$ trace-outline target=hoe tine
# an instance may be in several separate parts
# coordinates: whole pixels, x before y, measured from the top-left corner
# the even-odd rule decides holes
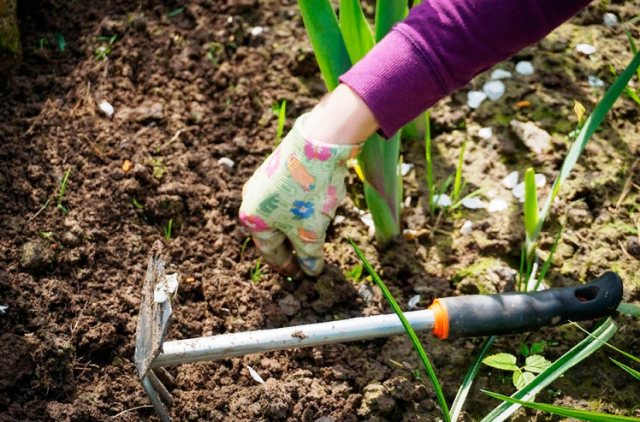
[[[146,375],[141,380],[142,385],[144,389],[149,397],[152,403],[157,414],[162,422],[171,422],[168,412],[157,393],[154,389],[152,383]]]
[[[174,377],[164,368],[162,367],[158,367],[153,369],[153,371],[160,381],[164,384],[168,385],[169,388],[172,388],[176,386]]]
[[[149,370],[147,375],[153,387],[159,394],[163,402],[169,406],[173,404],[173,398],[172,396],[164,385],[156,376],[153,370]]]

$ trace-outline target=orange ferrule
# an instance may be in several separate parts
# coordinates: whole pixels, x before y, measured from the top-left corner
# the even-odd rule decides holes
[[[434,318],[434,326],[432,332],[435,336],[442,340],[447,339],[449,334],[449,318],[445,303],[440,301],[439,299],[435,299],[431,306],[428,308],[433,312]]]

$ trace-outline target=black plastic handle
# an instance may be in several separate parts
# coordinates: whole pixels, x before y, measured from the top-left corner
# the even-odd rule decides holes
[[[608,316],[614,312],[622,298],[623,287],[621,278],[615,272],[607,272],[589,284],[572,287],[552,289],[530,293],[512,293],[489,295],[474,295],[442,298],[437,300],[445,307],[448,318],[448,338],[511,334],[535,330],[543,327],[559,325],[568,321],[580,321]]]

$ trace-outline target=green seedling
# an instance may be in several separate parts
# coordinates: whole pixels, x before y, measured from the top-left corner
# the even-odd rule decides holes
[[[206,57],[208,61],[212,64],[215,69],[219,66],[219,57],[225,47],[221,43],[215,42],[211,42],[207,44],[207,50]]]
[[[464,160],[464,155],[466,147],[467,140],[465,139],[463,143],[461,148],[455,173],[454,182],[451,199],[452,203],[456,203],[460,199],[460,195],[463,187],[462,178],[462,171]]]
[[[408,8],[406,0],[379,0],[376,4],[374,31],[371,30],[358,0],[340,0],[339,5],[339,22],[330,0],[299,0],[298,2],[306,30],[309,37],[323,78],[328,90],[332,90],[339,84],[338,77],[364,56],[391,28],[397,22],[406,16]],[[367,205],[372,214],[378,243],[384,245],[400,233],[400,216],[402,196],[402,179],[399,173],[400,134],[396,133],[387,140],[374,133],[365,143],[358,158],[358,162],[363,176],[364,193]]]
[[[283,100],[278,103],[274,105],[273,110],[274,114],[276,114],[278,119],[275,143],[276,146],[280,144],[282,137],[286,120],[286,107],[287,103],[286,100]]]
[[[426,173],[427,195],[427,202],[429,205],[429,211],[432,216],[434,212],[435,206],[433,199],[435,193],[434,190],[433,170],[432,153],[432,140],[431,133],[430,112],[428,111],[424,113],[425,125],[425,151]]]
[[[64,52],[66,48],[66,42],[64,37],[60,32],[56,31],[55,30],[54,35],[54,36],[58,49],[60,52]]]
[[[131,202],[134,207],[135,208],[140,210],[144,209],[144,206],[134,197],[132,197],[131,200]]]
[[[40,37],[37,44],[38,45],[38,49],[42,50],[50,47],[50,44],[48,39],[44,37]]]
[[[63,204],[64,197],[68,184],[68,180],[70,173],[71,169],[69,169],[64,173],[59,189],[57,199],[57,208],[61,210],[63,214],[67,214],[70,211]]]
[[[94,52],[95,59],[98,61],[103,61],[107,59],[109,54],[112,52],[113,45],[117,39],[117,34],[112,36],[101,36],[97,37],[97,40],[102,42],[105,44],[96,48]]]
[[[508,353],[498,353],[484,358],[482,363],[488,366],[498,369],[512,372],[512,380],[513,384],[517,389],[521,389],[535,378],[535,374],[541,373],[551,365],[551,362],[542,356],[537,354],[531,354],[526,357],[524,366],[520,367],[517,364],[517,357]]]
[[[640,317],[640,305],[629,303],[622,303],[617,307],[617,312],[623,313],[630,316],[635,317]]]
[[[383,295],[393,310],[397,315],[401,321],[406,332],[424,367],[425,372],[431,381],[435,390],[438,404],[446,422],[450,422],[451,418],[441,385],[426,352],[423,347],[415,332],[409,323],[397,302],[377,273],[359,248],[352,239],[349,239],[352,247],[373,280],[381,290]]]
[[[355,264],[349,271],[345,272],[344,276],[345,276],[346,279],[351,280],[355,282],[359,282],[362,276],[363,272],[363,268],[362,264]]]
[[[530,357],[528,356],[539,354],[543,352],[545,347],[547,343],[543,341],[539,342],[535,342],[529,346],[525,343],[521,343],[519,349],[520,354],[525,358]]]
[[[54,238],[54,233],[50,231],[39,232],[40,237],[46,240],[50,240]]]
[[[640,87],[635,89],[627,85],[624,88],[624,93],[633,101],[640,106]],[[636,55],[638,52],[636,44],[634,38],[629,30],[625,30],[632,54]],[[617,73],[614,67],[610,63],[609,68],[611,73],[615,76],[617,76]],[[640,84],[640,67],[636,71],[638,84]]]
[[[185,7],[181,7],[176,9],[175,9],[168,12],[166,14],[167,17],[170,18],[177,16],[183,13],[185,9],[183,8]]]
[[[246,237],[242,244],[240,254],[240,255],[241,260],[244,256],[245,251],[248,244],[251,239],[251,237],[247,236],[249,237]]]
[[[251,279],[253,284],[258,284],[260,281],[262,277],[261,264],[261,258],[258,258],[255,267],[252,269],[251,274]]]
[[[163,235],[165,239],[166,240],[170,240],[172,236],[172,231],[173,219],[169,219],[166,225],[163,229]]]

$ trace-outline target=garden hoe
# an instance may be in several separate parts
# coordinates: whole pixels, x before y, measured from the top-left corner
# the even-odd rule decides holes
[[[162,381],[173,384],[172,376],[163,368],[184,363],[228,358],[247,354],[314,346],[403,334],[404,329],[398,316],[394,314],[372,316],[282,328],[234,333],[164,342],[171,315],[171,298],[177,288],[177,274],[167,275],[161,257],[162,245],[157,241],[151,252],[144,284],[136,335],[135,364],[143,387],[162,421],[171,421],[165,404],[170,405],[173,398]],[[436,299],[429,309],[406,312],[405,316],[415,330],[431,330],[439,339],[519,333],[573,321],[578,321],[608,316],[615,311],[622,297],[622,283],[620,277],[611,271],[590,283],[574,287],[552,289],[530,293],[513,293],[451,297]]]

